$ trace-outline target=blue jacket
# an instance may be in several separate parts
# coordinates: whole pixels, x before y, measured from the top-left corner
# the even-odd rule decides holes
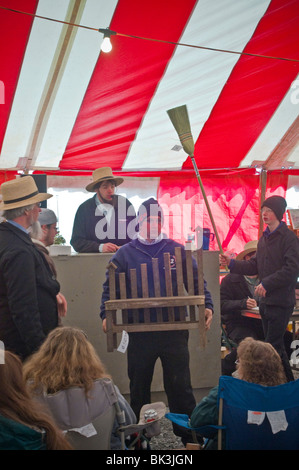
[[[166,296],[166,290],[164,268],[164,261],[163,257],[164,253],[170,253],[170,260],[172,280],[173,295],[177,295],[176,272],[175,247],[182,247],[182,253],[184,285],[187,286],[186,257],[184,246],[168,238],[164,238],[157,243],[146,245],[142,243],[136,238],[129,243],[121,247],[110,260],[117,266],[116,273],[116,290],[117,298],[119,298],[119,286],[117,280],[117,275],[123,271],[126,275],[127,298],[131,298],[130,291],[130,269],[135,268],[137,273],[137,283],[138,297],[142,297],[141,272],[141,264],[147,264],[148,283],[149,291],[149,297],[155,297],[154,290],[154,284],[152,270],[152,258],[158,258],[161,296]],[[103,285],[103,291],[100,311],[100,315],[103,320],[106,317],[105,310],[105,301],[110,300],[109,289],[108,270],[106,276],[106,280]],[[205,307],[213,310],[213,304],[210,292],[207,289],[206,281],[204,281]],[[196,260],[192,257],[193,263],[194,289],[195,294],[198,294],[198,277]],[[157,317],[155,309],[151,309],[151,321],[157,321]],[[163,316],[164,322],[167,318],[167,309],[163,309]],[[143,323],[143,312],[139,311],[139,321]],[[129,321],[132,320],[132,312],[129,311]],[[178,312],[176,308],[175,313],[177,319]]]

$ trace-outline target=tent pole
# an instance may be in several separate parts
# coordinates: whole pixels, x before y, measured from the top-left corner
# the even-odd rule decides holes
[[[264,226],[261,214],[261,207],[265,199],[266,190],[267,184],[267,170],[263,168],[260,174],[260,195],[259,214],[259,230],[258,237],[259,239],[262,235],[263,231],[263,226]]]

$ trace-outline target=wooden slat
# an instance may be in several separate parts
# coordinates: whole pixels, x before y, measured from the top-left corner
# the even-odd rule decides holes
[[[198,275],[198,294],[200,295],[204,295],[204,285],[203,266],[203,250],[201,249],[197,250],[196,251],[196,256]]]
[[[136,269],[134,268],[135,269],[130,269],[131,296],[132,298],[136,298],[138,297],[137,284],[137,278]],[[134,310],[133,313],[133,323],[138,323],[139,321],[139,314],[137,310]]]
[[[141,274],[142,288],[142,292],[143,298],[148,298],[148,283],[147,268],[147,264],[141,264]],[[145,308],[144,311],[144,321],[145,323],[149,323],[150,321],[150,310],[147,308]]]
[[[178,295],[181,296],[185,295],[184,286],[183,272],[182,259],[182,248],[180,247],[176,247],[175,250],[176,263],[176,267],[177,287]],[[186,314],[185,307],[180,307],[179,312],[180,310],[180,321],[184,321],[185,319]]]
[[[116,297],[116,291],[115,276],[115,272],[116,268],[117,268],[115,264],[111,262],[108,266],[109,285],[109,293],[110,299],[115,299]]]
[[[158,298],[152,297],[147,298],[125,299],[124,300],[120,299],[109,300],[105,302],[106,310],[121,309],[123,308],[128,309],[148,308],[169,307],[178,307],[184,305],[190,306],[203,305],[205,304],[205,300],[204,296],[194,295],[192,296],[184,296],[162,297]]]
[[[160,284],[159,267],[157,258],[153,258],[152,261],[153,274],[154,286],[155,297],[161,297]],[[162,322],[163,318],[162,311],[161,307],[156,309],[157,313],[157,320],[158,322]]]
[[[120,273],[119,274],[119,279],[120,293],[120,297],[121,299],[125,299],[127,298],[126,285],[126,276],[124,272]],[[122,312],[122,319],[123,323],[127,324],[128,322],[128,313],[127,309],[123,309]]]
[[[172,322],[174,323],[165,322],[159,323],[153,322],[149,324],[144,324],[142,323],[134,325],[133,324],[123,325],[118,325],[114,326],[114,330],[118,333],[120,333],[124,330],[128,332],[143,332],[158,331],[187,330],[191,329],[198,330],[198,322],[191,322],[188,321],[184,322]]]
[[[168,297],[172,297],[173,295],[172,282],[171,277],[170,258],[170,254],[168,253],[164,253],[164,261],[165,275],[166,295]],[[174,322],[175,320],[174,310],[173,307],[169,307],[168,310],[168,321],[170,322]]]
[[[110,262],[108,266],[109,280],[109,293],[110,299],[116,299],[116,276],[115,272],[117,268],[117,266],[112,262]],[[114,348],[118,347],[117,346],[117,336],[116,334],[112,334],[111,329],[112,331],[112,324],[116,324],[116,310],[111,311],[111,316],[110,320],[111,322],[111,326],[108,331],[108,326],[107,329],[107,337],[109,337],[109,343],[112,343]],[[108,346],[111,347],[111,345]]]
[[[189,296],[190,295],[194,295],[194,280],[193,271],[192,254],[191,250],[186,250],[186,260],[187,280],[188,288],[187,288]],[[190,307],[190,319],[191,321],[195,321],[195,309],[194,307]]]

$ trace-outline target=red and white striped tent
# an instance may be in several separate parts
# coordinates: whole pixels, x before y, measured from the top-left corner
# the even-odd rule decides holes
[[[285,195],[288,188],[298,186],[299,170],[299,117],[299,0],[108,0],[0,0],[0,183],[15,176],[17,170],[54,175],[68,181],[79,175],[90,175],[95,168],[110,166],[115,174],[122,174],[125,178],[158,179],[157,196],[161,203],[195,206],[203,200],[190,158],[185,153],[166,111],[181,105],[187,105],[195,148],[194,156],[224,246],[242,249],[243,243],[258,236],[258,215],[261,167],[267,172],[267,196],[274,193]],[[103,35],[98,28],[108,28],[117,34],[111,35],[112,51],[106,54],[100,51]],[[211,227],[207,212],[203,214],[203,225]]]

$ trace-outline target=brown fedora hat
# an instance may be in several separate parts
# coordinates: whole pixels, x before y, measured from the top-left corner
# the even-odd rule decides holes
[[[257,247],[258,241],[256,240],[248,242],[244,246],[244,250],[237,255],[236,259],[239,260],[243,260],[247,254],[251,253],[257,250]]]
[[[34,180],[30,175],[25,177],[20,177],[10,181],[6,182],[1,185],[0,191],[2,195],[2,201],[0,204],[0,210],[7,210],[14,209],[26,206],[37,203],[43,201],[52,197],[52,195],[47,193],[39,193],[36,184]]]
[[[116,186],[120,185],[124,180],[120,177],[116,177],[114,176],[110,167],[104,167],[94,170],[93,175],[92,173],[93,182],[88,184],[85,189],[90,192],[94,192],[96,191],[95,186],[102,182],[106,180],[112,180],[114,181]]]

